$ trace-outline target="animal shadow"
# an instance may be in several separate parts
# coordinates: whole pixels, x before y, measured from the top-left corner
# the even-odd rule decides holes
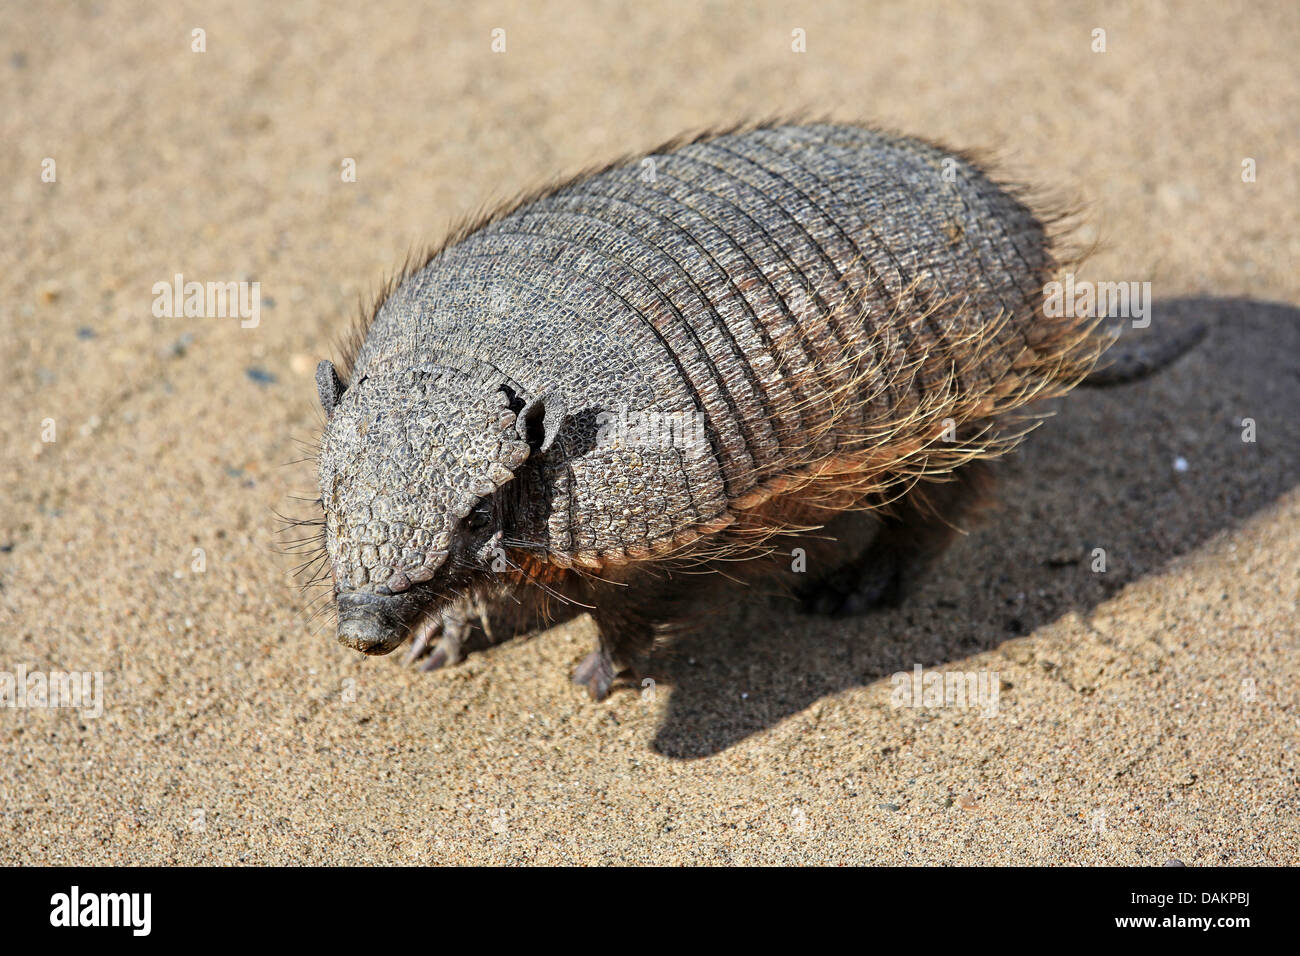
[[[753,590],[736,602],[735,593],[705,609],[684,635],[652,659],[649,675],[672,686],[667,715],[652,745],[670,758],[691,759],[715,754],[828,696],[921,665],[929,668],[988,650],[1075,611],[1085,614],[1126,586],[1265,508],[1294,485],[1300,472],[1300,310],[1288,305],[1229,298],[1183,298],[1155,304],[1151,335],[1165,323],[1206,323],[1209,333],[1195,349],[1142,382],[1102,389],[1082,388],[1043,407],[1055,413],[1011,455],[996,464],[999,506],[955,542],[896,608],[847,619],[809,618],[792,603]],[[1096,548],[1106,552],[1106,572],[1093,571]],[[1256,441],[1242,438],[1252,419]]]

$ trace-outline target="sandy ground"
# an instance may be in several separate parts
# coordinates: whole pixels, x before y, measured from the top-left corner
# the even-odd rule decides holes
[[[142,4],[104,1],[0,8],[0,358],[0,671],[103,671],[103,716],[27,708],[0,710],[0,860],[56,863],[1165,863],[1296,863],[1300,807],[1300,486],[1300,183],[1296,177],[1300,11],[1294,4],[1081,5],[755,4],[468,5]],[[307,514],[315,475],[295,443],[319,432],[311,370],[386,272],[464,213],[528,185],[698,126],[803,108],[999,151],[1009,174],[1090,201],[1091,278],[1153,281],[1157,323],[1206,320],[1210,337],[1167,372],[1138,385],[1075,394],[1001,471],[1004,507],[952,550],[902,609],[850,621],[815,620],[759,596],[701,619],[698,631],[656,662],[654,697],[626,689],[601,706],[588,703],[566,680],[592,637],[585,619],[432,676],[350,652],[304,624],[272,510]],[[246,330],[236,318],[154,318],[152,286],[179,272],[188,279],[260,281],[261,323]],[[916,666],[998,676],[999,712],[891,707],[891,675]],[[193,29],[206,30],[206,53],[191,51]],[[1107,571],[1092,571],[1093,548],[1106,549]],[[806,30],[806,53],[792,52],[793,30]]]

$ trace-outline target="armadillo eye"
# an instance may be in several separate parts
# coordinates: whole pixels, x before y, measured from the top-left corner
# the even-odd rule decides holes
[[[489,525],[491,518],[488,512],[484,510],[475,510],[470,514],[466,520],[466,527],[470,530],[476,531],[484,529]]]

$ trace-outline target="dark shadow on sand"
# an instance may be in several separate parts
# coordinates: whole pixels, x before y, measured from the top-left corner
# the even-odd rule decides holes
[[[1287,305],[1237,299],[1185,298],[1156,304],[1150,333],[1167,323],[1206,322],[1210,332],[1192,352],[1143,382],[1103,389],[1083,389],[1046,407],[1057,412],[1009,458],[997,464],[999,508],[953,546],[899,608],[841,621],[806,616],[792,603],[751,592],[727,598],[652,662],[650,675],[673,687],[667,716],[653,747],[672,758],[693,759],[719,752],[834,693],[886,679],[896,671],[943,665],[1033,632],[1073,609],[1085,615],[1122,588],[1273,503],[1300,480],[1300,310]],[[1109,569],[1103,575],[1091,571],[1089,555],[1095,546],[1106,549]],[[1242,442],[1243,418],[1256,420],[1257,442]]]

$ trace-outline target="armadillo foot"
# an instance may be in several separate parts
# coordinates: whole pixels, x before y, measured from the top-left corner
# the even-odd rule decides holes
[[[599,649],[588,654],[576,669],[573,678],[573,683],[586,687],[592,699],[596,701],[604,700],[610,694],[610,689],[617,674],[616,669],[605,650]]]
[[[868,554],[833,572],[801,596],[805,610],[810,613],[832,617],[842,617],[862,614],[877,608],[897,606],[902,596],[902,578],[900,562],[893,559],[888,551],[873,549]]]
[[[423,622],[417,627],[406,660],[406,664],[417,664],[422,671],[430,671],[459,663],[470,653],[490,644],[475,616],[468,614],[453,605]]]
[[[978,461],[962,465],[946,480],[916,487],[894,506],[894,514],[862,553],[833,571],[799,595],[810,612],[831,616],[847,616],[899,605],[913,582],[918,581],[933,559],[947,547],[959,527],[980,511],[990,492],[992,481],[986,462]]]

